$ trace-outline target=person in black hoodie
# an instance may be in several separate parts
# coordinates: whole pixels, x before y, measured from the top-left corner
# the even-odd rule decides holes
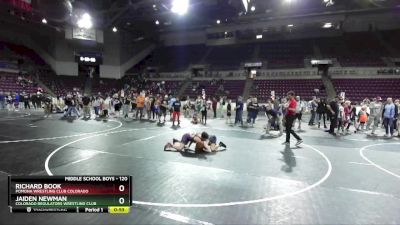
[[[201,120],[201,122],[205,125],[206,125],[207,119],[207,112],[208,108],[205,100],[203,100],[201,110],[200,110],[202,115]]]
[[[258,114],[259,108],[258,101],[257,103],[257,98],[252,98],[247,107],[248,115],[247,123],[253,127]]]
[[[330,120],[331,124],[330,125],[329,133],[333,135],[336,135],[334,131],[337,126],[338,119],[339,109],[338,103],[340,98],[338,97],[340,96],[336,96],[329,104],[328,109],[329,110],[328,113]]]
[[[37,109],[38,108],[37,101],[37,97],[36,93],[33,93],[31,97],[32,104],[34,109]]]
[[[325,128],[327,128],[326,124],[326,120],[327,106],[325,99],[317,99],[317,107],[316,111],[318,120],[318,128],[320,128],[320,122],[321,118],[323,119],[324,127]]]
[[[227,106],[227,112],[226,123],[228,124],[232,124],[231,116],[232,114],[232,110],[231,101],[229,98]]]
[[[29,103],[30,99],[29,95],[24,92],[23,96],[24,108],[26,109],[30,109],[30,104]]]
[[[65,103],[67,106],[68,107],[66,113],[65,112],[64,117],[71,116],[71,113],[75,113],[78,117],[80,117],[80,113],[79,112],[76,108],[78,101],[77,103],[76,96],[72,97],[71,96],[67,96],[67,99],[66,97]]]
[[[90,104],[91,100],[86,94],[85,94],[82,99],[83,111],[83,117],[85,120],[86,116],[89,120],[91,116]]]
[[[236,106],[235,111],[236,109],[235,121],[234,125],[235,125],[240,122],[243,127],[243,120],[242,118],[244,105],[243,102],[243,98],[240,96],[239,96],[236,102]]]

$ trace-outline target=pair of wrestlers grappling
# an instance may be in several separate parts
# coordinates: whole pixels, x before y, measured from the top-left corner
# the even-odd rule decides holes
[[[164,148],[164,151],[174,151],[183,152],[191,149],[189,149],[192,144],[195,143],[195,153],[208,153],[227,150],[226,149],[226,145],[220,141],[217,145],[217,140],[216,136],[212,135],[210,135],[205,132],[200,133],[192,133],[194,134],[187,133],[182,136],[181,141],[177,140],[178,139],[173,139],[173,143],[167,143]]]

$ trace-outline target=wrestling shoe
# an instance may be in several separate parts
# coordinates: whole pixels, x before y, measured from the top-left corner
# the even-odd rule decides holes
[[[303,140],[298,140],[296,144],[295,145],[297,148],[302,142],[303,144]]]
[[[178,140],[174,138],[173,141],[173,143],[180,142]]]
[[[227,147],[223,142],[219,142],[219,146],[224,147],[222,148],[227,148]]]

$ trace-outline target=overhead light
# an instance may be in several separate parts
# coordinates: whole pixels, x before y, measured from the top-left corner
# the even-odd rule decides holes
[[[159,25],[160,23],[157,19],[155,22],[156,25]]]
[[[153,8],[156,8],[156,6],[157,5],[153,4]]]
[[[217,20],[216,23],[219,24],[222,22],[219,20]]]
[[[89,62],[90,60],[90,58],[89,57],[85,57],[84,60],[85,62]]]
[[[81,56],[80,59],[80,61],[84,61],[84,57]]]
[[[47,20],[44,18],[43,17],[42,22],[43,24],[47,24]]]
[[[89,29],[92,28],[93,24],[92,25],[91,17],[88,13],[84,13],[78,21],[77,24],[79,28]]]
[[[173,0],[172,5],[171,11],[179,15],[183,15],[187,13],[189,6],[189,0]]]
[[[96,58],[92,57],[91,59],[90,57],[90,61],[94,63],[95,61],[96,63]]]
[[[246,12],[248,11],[248,1],[246,0],[242,0],[243,5],[245,9],[245,13]]]
[[[256,8],[254,7],[256,6],[251,6],[251,11],[253,11],[254,12]]]
[[[325,2],[326,7],[334,5],[334,1],[332,0],[323,0],[324,4]]]
[[[286,26],[290,27],[293,27],[295,25],[292,24],[290,24]]]
[[[263,37],[263,35],[261,33],[260,35],[256,35],[256,39],[262,39]]]
[[[323,28],[331,28],[332,27],[332,23],[325,23],[323,26]]]
[[[225,35],[229,34],[227,33],[229,32],[225,31]]]
[[[112,31],[115,32],[117,32],[119,30],[115,27],[113,27]]]

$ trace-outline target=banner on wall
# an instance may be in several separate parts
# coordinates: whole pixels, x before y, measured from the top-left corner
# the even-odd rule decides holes
[[[262,67],[262,62],[247,62],[249,63],[245,63],[244,66],[244,67],[248,68],[251,67],[249,68],[254,67]]]
[[[96,30],[94,29],[85,29],[74,27],[73,29],[73,33],[72,35],[73,39],[85,40],[96,41]]]

